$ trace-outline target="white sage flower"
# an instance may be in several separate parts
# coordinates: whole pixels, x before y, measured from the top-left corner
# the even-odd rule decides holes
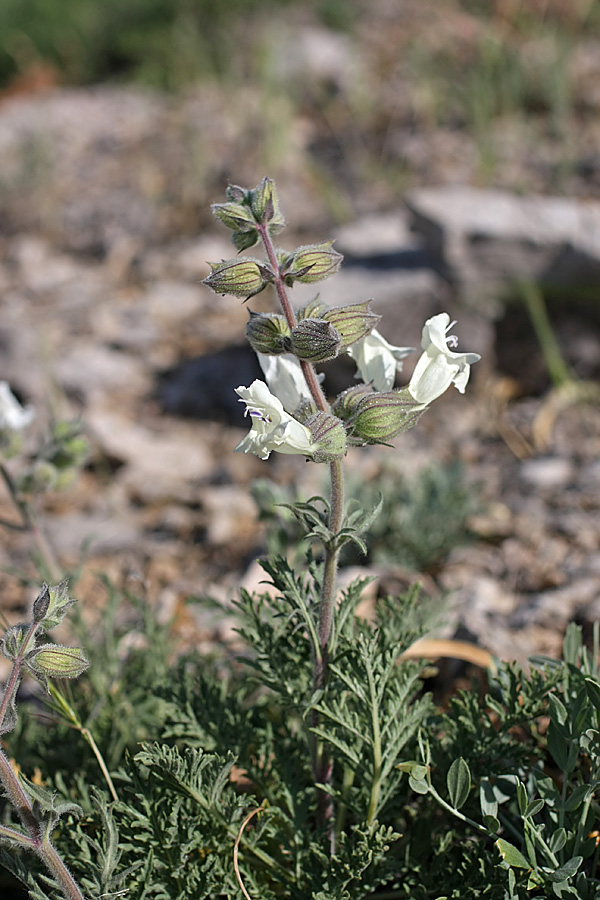
[[[248,387],[240,386],[235,391],[246,405],[245,415],[250,415],[252,421],[251,430],[235,449],[246,453],[250,452],[263,459],[267,459],[272,451],[288,454],[301,454],[309,457],[313,454],[312,435],[310,430],[286,412],[280,400],[270,392],[266,384],[257,379]]]
[[[22,431],[33,419],[35,415],[35,410],[31,407],[23,407],[19,402],[10,389],[8,382],[4,381],[0,381],[0,430],[12,431],[17,432]]]
[[[270,355],[257,353],[258,359],[270,390],[281,402],[287,411],[295,411],[303,402],[311,400],[311,395],[299,362],[297,358],[291,354]]]
[[[422,348],[424,352],[418,361],[408,387],[409,391],[414,398],[425,406],[444,393],[453,384],[463,394],[470,375],[470,366],[482,358],[477,353],[455,353],[450,347],[457,347],[457,337],[446,334],[454,324],[447,313],[442,313],[427,320],[422,331]]]
[[[356,363],[358,370],[358,376],[366,383],[371,383],[376,391],[385,392],[390,391],[394,385],[396,374],[402,367],[402,360],[415,349],[410,347],[397,347],[390,344],[375,328],[366,336],[347,348],[347,352]]]

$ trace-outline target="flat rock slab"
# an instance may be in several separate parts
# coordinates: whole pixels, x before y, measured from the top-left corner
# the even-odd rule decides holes
[[[462,185],[414,190],[406,198],[412,228],[424,239],[427,250],[437,266],[455,285],[465,299],[496,299],[511,290],[517,281],[531,281],[551,287],[597,286],[600,275],[600,203],[565,197],[522,196],[495,190],[482,190]]]

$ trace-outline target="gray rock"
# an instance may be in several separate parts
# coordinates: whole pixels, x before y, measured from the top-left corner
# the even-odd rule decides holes
[[[383,317],[378,328],[390,342],[399,345],[412,345],[419,347],[422,327],[425,319],[445,309],[448,303],[448,290],[442,279],[431,269],[423,268],[411,269],[395,268],[384,270],[362,266],[346,265],[332,278],[314,285],[295,285],[293,291],[294,305],[301,306],[318,294],[321,300],[332,306],[345,305],[373,299],[372,310]]]
[[[422,249],[423,240],[410,230],[408,216],[402,212],[394,212],[369,215],[341,227],[334,235],[336,249],[346,256],[359,259],[374,257],[394,256],[401,253],[417,252]]]
[[[505,293],[515,281],[524,280],[555,286],[597,285],[600,274],[600,203],[573,198],[532,196],[522,197],[505,192],[460,186],[414,190],[406,198],[413,229],[424,239],[427,248],[437,265],[467,299],[494,299]]]

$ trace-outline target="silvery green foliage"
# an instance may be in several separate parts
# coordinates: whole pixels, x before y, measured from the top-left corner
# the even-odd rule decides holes
[[[169,648],[145,610],[137,625],[148,638],[116,666],[116,641],[96,645],[96,656],[83,644],[94,665],[119,674],[110,700],[101,681],[95,690],[83,679],[73,683],[73,700],[85,715],[103,701],[116,704],[97,720],[96,738],[108,755],[117,717],[130,727],[131,741],[112,762],[120,804],[103,807],[118,831],[118,865],[110,877],[128,873],[119,886],[134,900],[150,897],[213,900],[239,896],[232,867],[233,836],[247,811],[267,800],[240,851],[240,865],[251,897],[377,899],[377,892],[416,900],[550,897],[596,898],[600,885],[596,864],[597,776],[600,764],[598,697],[600,690],[594,652],[583,649],[579,628],[570,628],[565,641],[565,661],[534,659],[529,670],[500,663],[488,686],[459,692],[441,714],[415,694],[415,663],[388,664],[398,650],[425,630],[414,597],[384,602],[378,622],[369,624],[354,617],[364,584],[352,584],[342,599],[333,665],[336,675],[327,694],[312,699],[306,663],[310,658],[310,638],[302,626],[308,586],[319,570],[313,562],[301,576],[276,559],[264,576],[277,584],[258,596],[246,594],[241,601],[239,626],[247,641],[241,659],[231,666],[223,656],[208,661],[195,654],[169,664]],[[94,760],[68,728],[33,723],[35,731],[8,736],[16,751],[26,742],[37,764],[56,769],[50,786],[64,799],[78,798],[84,816],[59,831],[56,841],[80,879],[103,861],[90,848],[90,839],[106,847],[106,825],[88,790],[92,784],[104,795],[102,777]],[[313,789],[305,752],[306,709],[313,699],[334,725],[325,731],[339,772],[348,764],[359,776],[346,781],[347,816],[336,860],[331,862],[313,820]],[[377,673],[381,730],[389,735],[385,764],[390,768],[376,827],[364,826],[372,781],[372,704],[364,683],[367,666]],[[35,881],[36,866],[5,851],[2,864],[20,873],[38,900],[53,895],[48,883]],[[399,704],[413,721],[405,733],[393,709]],[[409,763],[424,770],[421,786],[409,780]],[[136,737],[145,732],[152,742],[136,747]],[[257,859],[256,849],[276,862]],[[63,753],[53,756],[59,742]]]

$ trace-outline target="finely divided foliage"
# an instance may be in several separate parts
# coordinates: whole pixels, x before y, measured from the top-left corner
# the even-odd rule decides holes
[[[36,900],[74,900],[125,897],[129,900],[449,900],[523,900],[534,897],[598,898],[600,750],[599,629],[588,651],[575,625],[565,635],[564,660],[534,659],[527,671],[497,662],[481,684],[454,694],[440,712],[424,689],[428,668],[414,658],[415,643],[427,633],[439,613],[419,588],[364,604],[369,578],[338,586],[340,553],[399,559],[406,565],[432,569],[464,529],[470,502],[456,472],[427,472],[411,490],[384,475],[378,492],[345,502],[343,461],[349,447],[388,443],[416,424],[429,405],[453,385],[463,393],[478,354],[458,352],[447,313],[431,317],[423,326],[421,357],[407,386],[395,387],[407,347],[394,347],[379,333],[371,302],[328,308],[317,298],[296,311],[287,293],[296,281],[311,284],[336,273],[342,260],[329,241],[288,251],[272,243],[285,224],[273,182],[266,178],[252,191],[233,185],[213,212],[230,231],[238,253],[261,243],[265,258],[241,256],[212,264],[208,287],[246,299],[270,286],[281,304],[278,313],[250,313],[247,336],[259,356],[265,379],[236,388],[252,427],[236,449],[267,459],[271,452],[300,454],[327,472],[326,495],[301,500],[263,483],[256,485],[272,551],[263,561],[264,591],[242,592],[235,604],[236,639],[203,657],[194,650],[177,659],[166,633],[147,608],[106,581],[108,602],[101,624],[86,628],[30,506],[31,485],[44,490],[39,468],[28,468],[21,482],[11,469],[22,431],[33,417],[2,389],[5,412],[0,425],[1,475],[38,551],[38,565],[51,574],[33,605],[31,620],[8,629],[1,646],[12,667],[1,705],[0,777],[7,801],[0,829],[0,862]],[[352,357],[362,380],[331,401],[314,366],[344,353]],[[84,457],[76,429],[64,426],[53,434],[40,468],[80,465]],[[15,689],[26,671],[47,690],[47,716],[17,716]],[[67,615],[80,648],[57,646],[43,636]],[[118,607],[127,601],[138,621],[119,625]],[[126,642],[133,627],[144,639]]]

